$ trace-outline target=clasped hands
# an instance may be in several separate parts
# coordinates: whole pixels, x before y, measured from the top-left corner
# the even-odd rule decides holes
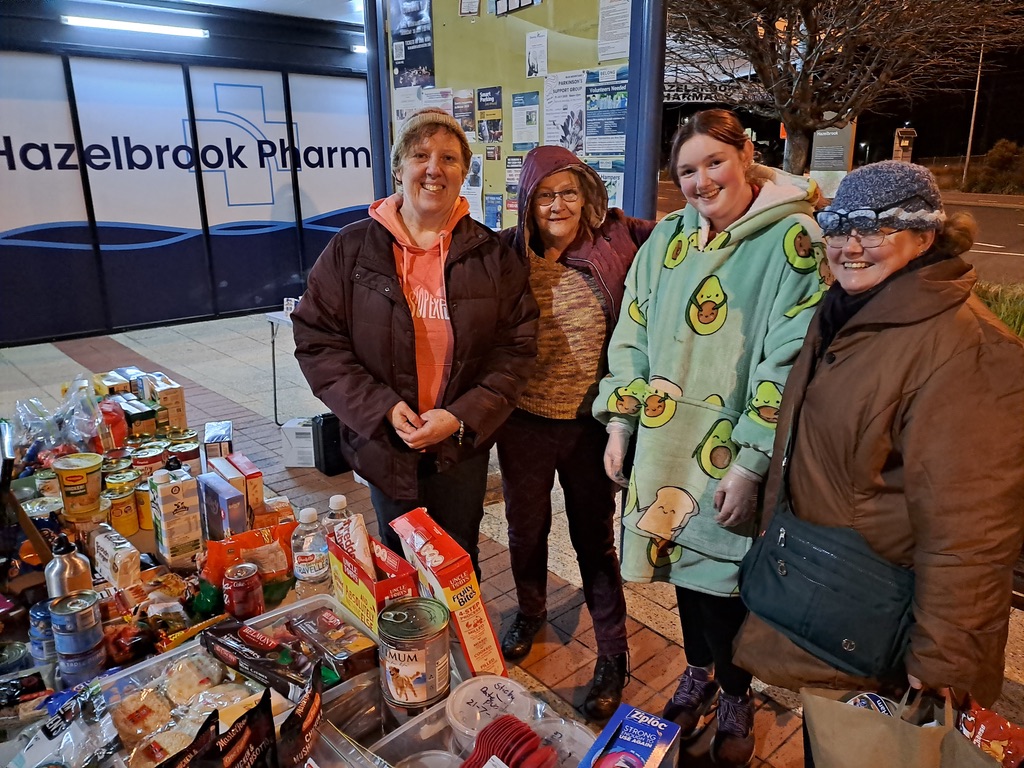
[[[386,418],[406,445],[412,449],[421,451],[440,442],[458,432],[460,428],[460,420],[448,411],[443,409],[432,409],[418,415],[405,401],[400,401],[387,412]]]

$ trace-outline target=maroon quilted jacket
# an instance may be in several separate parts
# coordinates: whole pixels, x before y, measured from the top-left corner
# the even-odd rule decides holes
[[[340,418],[342,452],[353,469],[393,499],[416,499],[419,452],[409,449],[395,434],[384,416],[399,400],[415,404],[418,392],[412,317],[397,279],[391,234],[377,221],[365,220],[346,226],[332,239],[311,270],[304,296],[292,315],[297,361],[314,394]],[[447,298],[455,345],[451,372],[441,405],[465,423],[467,432],[462,446],[452,437],[435,446],[439,470],[444,470],[472,454],[489,449],[494,431],[509,415],[528,378],[536,353],[537,306],[530,292],[526,261],[501,244],[492,232],[466,216],[455,226],[445,266]]]

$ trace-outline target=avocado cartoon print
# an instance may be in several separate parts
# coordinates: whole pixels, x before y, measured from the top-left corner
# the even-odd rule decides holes
[[[647,327],[647,322],[645,313],[636,299],[635,299],[629,304],[628,311],[629,317],[635,322],[642,327]]]
[[[733,424],[727,419],[723,418],[715,422],[692,454],[703,472],[714,479],[721,479],[726,473],[738,451],[738,447],[731,439]]]
[[[825,293],[834,282],[835,278],[829,266],[828,261],[824,254],[824,247],[820,244],[815,244],[814,249],[818,262],[817,266],[818,276],[818,288],[810,297],[795,305],[784,313],[786,317],[791,318],[796,317],[801,311],[817,305],[823,298]]]
[[[685,258],[691,247],[696,247],[698,240],[698,232],[692,232],[688,237],[684,230],[684,221],[681,217],[675,231],[669,242],[664,260],[664,268],[673,269],[681,264]]]
[[[643,378],[637,378],[624,387],[617,387],[610,396],[608,402],[607,407],[610,412],[624,415],[633,416],[637,415],[640,411],[647,393],[647,385]]]
[[[666,486],[659,489],[653,502],[647,507],[640,511],[640,516],[636,523],[637,530],[650,536],[647,548],[647,557],[651,565],[656,568],[666,567],[679,560],[682,552],[673,540],[699,512],[699,506],[693,497],[684,489],[671,486]]]
[[[728,245],[731,240],[731,233],[728,231],[723,231],[710,241],[703,250],[706,251],[712,251],[721,249]],[[694,237],[693,244],[696,245],[696,232],[693,237]]]
[[[809,274],[817,268],[819,255],[809,234],[802,224],[796,223],[789,228],[783,239],[783,249],[789,265],[797,272],[801,274]]]
[[[650,382],[644,395],[643,410],[640,414],[640,421],[642,426],[650,428],[660,427],[668,423],[674,415],[677,407],[676,400],[682,396],[682,389],[672,381],[663,378],[653,377]]]
[[[710,335],[721,329],[727,319],[727,297],[718,277],[714,275],[710,275],[699,284],[689,300],[686,315],[687,323],[692,330],[700,335]]]
[[[776,382],[762,381],[758,385],[748,405],[747,415],[756,423],[774,429],[777,424],[782,397],[782,393]]]

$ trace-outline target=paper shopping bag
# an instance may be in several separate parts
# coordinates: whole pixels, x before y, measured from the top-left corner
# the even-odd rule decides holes
[[[1002,764],[998,760],[982,751],[955,728],[948,731],[941,741],[940,750],[940,768],[999,768]]]
[[[806,688],[801,690],[805,723],[816,768],[862,768],[866,765],[897,766],[904,768],[936,768],[940,765],[941,743],[952,726],[952,706],[947,698],[945,712],[940,715],[941,725],[920,726],[909,720],[923,721],[919,712],[906,707],[906,696],[891,715],[851,705],[839,699],[850,696],[849,692]]]

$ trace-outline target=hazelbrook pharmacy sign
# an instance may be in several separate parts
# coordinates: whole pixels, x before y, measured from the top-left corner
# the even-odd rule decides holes
[[[248,169],[251,165],[261,168],[365,168],[371,165],[370,150],[365,146],[307,146],[300,149],[287,144],[284,138],[278,141],[258,140],[253,144],[237,143],[225,136],[223,146],[208,144],[202,146],[197,154],[191,146],[182,144],[173,147],[168,144],[148,145],[134,142],[130,136],[111,136],[108,144],[93,143],[84,147],[82,156],[87,167],[93,170],[148,170],[152,168],[163,170],[172,166],[185,170],[196,169]],[[9,171],[80,170],[79,152],[73,143],[28,142],[17,144],[9,134],[0,137],[0,161]]]

